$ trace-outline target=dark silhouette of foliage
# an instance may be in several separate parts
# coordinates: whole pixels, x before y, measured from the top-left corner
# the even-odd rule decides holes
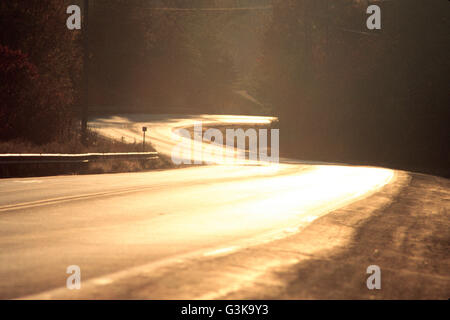
[[[0,2],[0,44],[2,49],[0,55],[1,77],[6,80],[1,82],[1,139],[22,138],[39,144],[62,138],[73,129],[75,98],[79,81],[81,63],[80,47],[77,40],[79,33],[66,29],[66,6],[62,0],[33,0],[25,2],[17,0]]]
[[[450,6],[444,1],[401,0],[377,3],[382,9],[382,30],[370,32],[366,27],[366,2],[313,0],[283,1],[274,1],[274,18],[266,36],[264,51],[258,73],[260,99],[271,106],[275,113],[280,116],[282,135],[281,147],[293,156],[305,159],[336,161],[371,164],[445,174],[449,174],[450,155],[448,151],[449,133],[448,126],[450,99],[448,88],[450,70],[448,56],[450,41],[448,34],[450,19]]]

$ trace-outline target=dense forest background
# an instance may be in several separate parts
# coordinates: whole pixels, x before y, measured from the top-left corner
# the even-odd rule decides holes
[[[433,0],[357,1],[298,0],[294,1],[276,0],[274,4],[274,15],[265,42],[257,95],[260,100],[270,104],[280,118],[282,142],[284,152],[302,159],[308,159],[373,164],[450,175],[449,129],[450,103],[449,76],[450,72],[448,55],[450,47],[450,4],[446,1]],[[382,28],[378,31],[369,31],[366,27],[366,10],[369,3],[378,3],[382,13]]]
[[[181,10],[196,8],[235,8],[258,7],[270,5],[271,1],[252,0],[234,1],[206,1],[202,0],[182,1],[170,0],[149,2],[140,0],[119,1],[97,0],[92,2],[90,20],[90,51],[92,55],[90,60],[89,99],[94,111],[106,112],[112,109],[114,113],[119,109],[150,112],[170,112],[249,113],[249,108],[242,109],[242,101],[236,93],[244,88],[259,58],[265,29],[268,25],[272,14],[271,10],[223,10],[213,11]],[[156,10],[153,8],[181,8],[177,11],[167,10]]]
[[[76,103],[77,86],[79,86],[82,63],[82,52],[78,42],[79,32],[68,32],[66,25],[66,5],[61,1],[13,1],[0,1],[0,139],[4,141],[18,138],[27,140],[38,144],[48,142],[58,137],[70,135],[70,129],[74,124],[76,113],[73,107]]]
[[[0,2],[0,140],[26,139],[39,145],[63,137],[76,136],[83,103],[88,102],[89,115],[131,112],[175,113],[232,113],[277,115],[280,120],[282,154],[302,159],[371,164],[449,175],[449,61],[447,57],[450,47],[450,4],[443,0],[394,0],[390,1],[324,0],[90,0],[88,46],[84,46],[81,31],[68,31],[65,24],[67,4],[82,5],[83,1],[39,0],[22,1],[13,0]],[[369,3],[375,3],[382,8],[382,29],[371,31],[366,28],[366,10]],[[196,10],[202,8],[237,8],[246,10]],[[87,100],[82,100],[83,84],[88,86]],[[259,102],[246,99],[242,93],[248,93]],[[187,10],[158,10],[154,8],[178,8]]]

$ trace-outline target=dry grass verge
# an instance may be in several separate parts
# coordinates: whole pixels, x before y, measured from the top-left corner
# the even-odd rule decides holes
[[[115,160],[97,161],[85,163],[62,163],[40,164],[2,164],[0,167],[0,178],[44,176],[66,174],[94,174],[107,173],[130,172],[158,169],[167,169],[173,166],[171,161],[160,155],[159,159],[143,160]],[[94,131],[89,131],[87,142],[85,145],[80,142],[79,136],[75,135],[69,139],[56,141],[42,145],[36,145],[24,140],[15,140],[4,142],[0,142],[0,153],[66,153],[71,154],[99,152],[104,153],[131,152],[142,152],[142,145],[139,143],[126,143],[105,138],[101,136]],[[151,144],[146,144],[146,152],[155,151]]]

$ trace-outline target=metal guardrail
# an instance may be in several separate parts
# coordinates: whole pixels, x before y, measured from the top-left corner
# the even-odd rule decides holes
[[[158,158],[158,152],[132,152],[130,153],[97,153],[75,154],[0,154],[0,164],[28,164],[51,163],[84,163],[97,161],[114,160],[150,160]]]

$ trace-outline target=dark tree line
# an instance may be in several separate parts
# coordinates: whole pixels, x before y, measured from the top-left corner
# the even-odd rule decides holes
[[[305,159],[367,163],[449,174],[449,132],[448,128],[450,100],[449,89],[449,59],[450,39],[448,35],[450,20],[450,7],[447,1],[400,0],[377,3],[382,9],[382,30],[372,32],[366,28],[366,2],[348,1],[305,0],[285,1],[274,1],[274,18],[266,36],[264,52],[256,77],[259,83],[258,96],[280,116],[282,147],[292,155]]]
[[[91,8],[90,25],[91,58],[90,65],[90,102],[102,111],[102,105],[113,110],[151,112],[163,112],[180,109],[193,112],[216,112],[230,101],[238,77],[237,70],[232,51],[223,32],[224,28],[240,17],[234,13],[209,13],[190,11],[151,10],[154,8],[192,8],[211,7],[211,3],[206,1],[177,1],[169,0],[151,2],[138,0],[124,1],[118,0],[108,1],[96,0]]]
[[[21,138],[37,143],[44,143],[59,137],[70,135],[73,127],[73,117],[81,66],[80,51],[77,32],[70,32],[66,27],[66,7],[63,1],[57,0],[31,0],[26,2],[15,0],[0,2],[0,139],[5,140]]]
[[[256,5],[254,0],[233,1],[229,0],[211,2],[202,0],[186,1],[164,0],[150,2],[141,0],[91,0],[89,11],[89,30],[71,31],[66,28],[66,9],[68,4],[82,5],[84,1],[34,0],[26,2],[14,0],[0,3],[0,76],[2,80],[0,111],[0,140],[23,139],[38,143],[44,143],[57,139],[62,139],[77,130],[83,102],[82,95],[84,83],[88,88],[87,102],[90,115],[107,111],[112,113],[135,112],[171,112],[179,110],[190,113],[207,112],[221,112],[233,103],[234,91],[242,77],[237,70],[251,66],[256,40],[250,45],[244,41],[252,36],[242,30],[256,29],[254,21],[246,21],[250,12],[184,12],[157,10],[152,8],[191,8],[230,7]],[[88,35],[88,48],[83,47],[82,32]],[[88,52],[88,59],[84,60],[84,52]]]

